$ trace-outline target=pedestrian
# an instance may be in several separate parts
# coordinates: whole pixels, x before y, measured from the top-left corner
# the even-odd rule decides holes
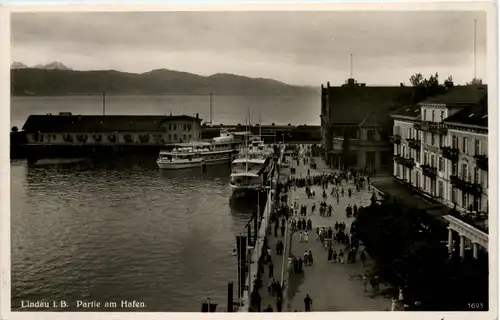
[[[284,237],[285,230],[285,226],[283,224],[281,227],[281,237]]]
[[[305,231],[304,236],[304,241],[307,242],[308,242],[308,233],[309,232]]]
[[[339,254],[339,262],[342,264],[344,264],[344,253],[342,249],[340,249]]]
[[[306,296],[304,300],[305,306],[305,311],[307,312],[311,312],[312,305],[313,301],[312,300],[308,294],[306,294]]]
[[[363,250],[360,255],[361,266],[364,267],[366,258],[365,251]]]
[[[337,253],[335,249],[333,252],[332,258],[333,256],[333,262],[336,263],[337,261],[338,254]]]
[[[368,277],[366,273],[364,276],[363,274],[363,280],[364,292],[366,292],[367,291]]]
[[[271,261],[268,266],[269,270],[269,278],[273,278],[274,276],[274,266],[272,262],[273,261]]]
[[[282,312],[282,298],[280,297],[278,297],[276,302],[277,308],[277,312]]]

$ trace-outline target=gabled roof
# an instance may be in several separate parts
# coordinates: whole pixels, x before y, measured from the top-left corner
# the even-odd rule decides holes
[[[486,103],[482,103],[471,107],[467,107],[453,115],[445,119],[443,122],[449,124],[460,124],[476,126],[482,127],[486,129],[488,128],[488,108]]]
[[[327,87],[330,110],[330,121],[335,124],[359,124],[363,122],[367,125],[371,124],[376,125],[380,119],[386,118],[390,110],[408,102],[411,97],[412,87],[386,87],[344,86],[342,87]]]
[[[420,105],[431,104],[461,105],[474,105],[479,103],[484,100],[487,96],[487,85],[467,85],[465,86],[458,86],[451,88],[445,93],[437,96],[431,97],[419,103]]]
[[[420,119],[421,115],[421,109],[420,105],[416,104],[417,105],[408,105],[400,108],[389,114],[393,118],[401,118],[405,119],[416,120]]]
[[[92,132],[115,131],[164,131],[163,123],[167,121],[180,120],[194,121],[201,122],[201,119],[185,115],[173,116],[161,116],[149,115],[151,116],[119,115],[99,116],[93,115],[30,115],[27,120],[22,129],[29,132]]]

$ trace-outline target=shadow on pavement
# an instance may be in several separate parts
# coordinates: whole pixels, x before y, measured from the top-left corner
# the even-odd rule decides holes
[[[296,274],[292,270],[290,273],[288,281],[287,296],[288,297],[287,301],[292,301],[298,292],[299,287],[303,284],[305,276],[305,273],[303,272]]]

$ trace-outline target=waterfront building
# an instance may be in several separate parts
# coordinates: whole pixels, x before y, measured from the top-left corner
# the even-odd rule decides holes
[[[488,130],[487,87],[476,85],[449,88],[446,93],[428,99],[417,104],[403,107],[390,114],[394,121],[392,141],[394,150],[394,177],[414,189],[422,196],[436,200],[450,208],[454,208],[457,214],[453,216],[449,215],[445,217],[450,223],[449,245],[451,249],[455,232],[459,233],[459,250],[462,257],[468,241],[472,243],[473,257],[478,256],[478,246],[488,249]]]
[[[321,115],[322,147],[325,152],[325,161],[333,168],[353,167],[363,169],[382,171],[391,171],[392,165],[392,145],[389,138],[392,130],[392,122],[387,113],[407,103],[411,97],[411,88],[400,86],[396,87],[368,86],[362,83],[357,83],[355,79],[349,78],[343,86],[330,86],[329,82],[325,88],[322,84],[321,109]]]
[[[163,116],[149,115],[145,116],[129,115],[73,115],[69,113],[59,113],[59,115],[30,115],[22,128],[26,135],[27,143],[31,145],[162,145],[170,143],[177,143],[201,140],[201,120],[198,116],[194,117],[185,115],[171,116]]]

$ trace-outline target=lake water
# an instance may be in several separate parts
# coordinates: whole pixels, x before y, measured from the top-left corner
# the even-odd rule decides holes
[[[235,294],[237,289],[237,276],[236,257],[231,254],[236,234],[245,233],[244,227],[251,217],[255,202],[230,200],[229,165],[213,166],[206,170],[160,171],[154,166],[145,167],[125,161],[121,163],[102,165],[74,165],[39,167],[31,167],[24,161],[12,161],[11,166],[11,211],[12,309],[19,309],[23,300],[66,301],[72,306],[66,310],[78,311],[75,306],[77,300],[114,301],[128,300],[144,302],[148,307],[143,311],[199,311],[206,298],[219,305],[219,312],[226,308],[227,282],[234,281]],[[101,307],[100,311],[113,311]]]
[[[251,217],[255,202],[230,202],[229,166],[209,167],[205,173],[199,170],[187,171],[161,172],[155,165],[139,165],[124,159],[121,163],[109,163],[103,166],[76,165],[33,167],[22,161],[11,161],[11,213],[12,309],[20,309],[23,300],[68,301],[71,307],[64,310],[75,310],[76,300],[118,302],[122,300],[146,302],[147,311],[199,311],[201,303],[209,298],[222,309],[226,307],[227,283],[233,280],[237,289],[236,257],[231,254],[236,234],[245,233],[244,227]],[[249,107],[253,124],[258,122],[261,111],[263,124],[319,124],[319,96],[299,97],[213,96],[213,122],[231,124],[244,123]],[[209,96],[106,96],[106,114],[198,114],[205,119],[209,119]],[[102,114],[101,96],[68,96],[63,97],[13,97],[11,108],[11,123],[21,128],[30,114],[43,114],[69,111],[75,114]]]
[[[314,125],[320,125],[320,96],[318,92],[318,95],[295,96],[213,96],[213,124],[230,124],[245,123],[249,108],[252,123],[259,123],[259,114],[261,114],[263,125],[274,123],[285,125],[289,123],[297,125],[303,124]],[[137,115],[180,114],[193,115],[198,112],[201,118],[210,121],[210,98],[206,95],[191,96],[187,95],[177,95],[173,96],[167,95],[150,96],[132,95],[106,95],[106,114],[113,115]],[[102,97],[97,95],[90,96],[32,97],[12,97],[11,102],[11,119],[12,125],[21,128],[30,114],[45,114],[49,113],[56,114],[60,112],[72,112],[73,114],[92,115],[103,114]]]

